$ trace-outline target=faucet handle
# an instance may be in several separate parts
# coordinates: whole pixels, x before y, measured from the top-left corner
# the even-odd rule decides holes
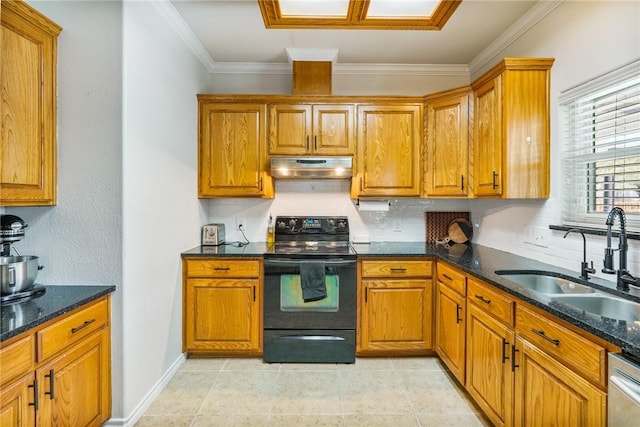
[[[594,267],[593,261],[590,261],[590,267],[586,267],[585,270],[585,271],[589,273],[594,274],[596,271]]]

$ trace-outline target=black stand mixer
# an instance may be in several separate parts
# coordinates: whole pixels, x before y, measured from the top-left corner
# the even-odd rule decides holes
[[[25,228],[29,225],[19,217],[14,215],[0,215],[0,246],[1,244],[0,256],[7,257],[5,256],[10,256],[11,248],[14,242],[22,240],[25,234]]]

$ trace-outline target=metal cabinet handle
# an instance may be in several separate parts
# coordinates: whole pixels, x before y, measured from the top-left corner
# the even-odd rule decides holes
[[[257,287],[253,286],[253,300],[255,303],[256,299],[256,288]]]
[[[32,384],[27,386],[29,387],[27,388],[33,388],[33,392],[34,400],[32,403],[28,403],[29,406],[33,406],[36,412],[39,408],[38,389],[38,383],[37,379],[34,379]]]
[[[318,148],[317,139],[317,135],[315,135],[314,138],[314,150],[317,150]]]
[[[259,191],[262,192],[263,190],[263,179],[261,176],[259,179]]]
[[[365,287],[365,304],[368,300],[368,289],[369,288]]]
[[[475,297],[484,303],[489,304],[491,303],[491,300],[485,298],[484,296],[480,295],[475,295]]]
[[[462,310],[462,306],[461,306],[458,304],[456,304],[456,324],[458,324],[462,322],[462,318],[460,318],[460,311]]]
[[[445,278],[449,280],[453,280],[451,277],[444,273],[441,275]]]
[[[231,269],[228,267],[214,267],[213,269],[216,271],[228,271]]]
[[[515,361],[515,354],[520,351],[516,349],[515,344],[512,345],[511,354],[511,368],[512,372],[515,372],[515,368],[519,367],[519,366]]]
[[[85,321],[82,325],[72,328],[71,329],[71,333],[74,334],[85,328],[96,321],[96,318]]]
[[[309,135],[307,135],[306,138],[306,147],[307,151],[309,150],[310,146],[309,139]]]
[[[406,272],[407,269],[402,267],[391,267],[390,270],[392,272],[401,273]]]
[[[554,345],[558,346],[560,342],[560,340],[551,338],[550,337],[546,335],[544,331],[540,331],[535,329],[532,329],[532,332],[544,339],[548,341]]]
[[[510,359],[509,358],[507,355],[507,347],[509,346],[509,342],[504,339],[503,337],[502,342],[502,362],[504,365],[506,361]]]
[[[496,189],[498,185],[497,184],[496,179],[498,175],[496,171],[493,171],[492,174],[492,188],[495,189]]]
[[[49,373],[45,375],[45,378],[49,378],[49,390],[51,391],[45,392],[45,395],[49,395],[51,401],[55,399],[54,386],[55,382],[54,378],[55,378],[53,369],[50,369]]]
[[[461,189],[463,192],[464,188],[464,175],[461,175]]]

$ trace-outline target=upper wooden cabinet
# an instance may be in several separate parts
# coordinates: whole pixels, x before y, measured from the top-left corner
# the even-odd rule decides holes
[[[506,58],[471,85],[474,91],[474,121],[472,158],[473,170],[473,195],[481,197],[524,198],[545,198],[549,196],[550,184],[549,154],[550,150],[550,128],[549,124],[550,106],[550,68],[555,60],[547,58]]]
[[[57,201],[56,100],[57,36],[62,28],[22,1],[3,1],[1,17],[2,33],[0,37],[1,66],[0,77],[2,94],[0,152],[0,206],[24,206],[55,205]]]
[[[421,190],[421,164],[420,160],[422,136],[422,104],[409,102],[403,103],[398,102],[393,104],[375,105],[357,105],[357,145],[356,172],[352,181],[351,198],[372,196],[393,197],[419,197]]]
[[[266,105],[261,103],[220,102],[215,96],[198,95],[199,108],[198,197],[202,198],[213,197],[273,197],[273,184],[268,172],[268,161],[266,153],[265,125],[266,121]]]
[[[425,126],[426,134],[426,153],[424,165],[425,177],[424,194],[428,197],[435,197],[439,196],[452,197],[467,196],[469,185],[468,167],[469,163],[468,152],[469,102],[471,87],[465,87],[429,96],[426,100]]]
[[[354,120],[353,105],[349,104],[284,104],[269,105],[269,155],[306,155],[310,154],[325,155],[353,155],[355,151]]]

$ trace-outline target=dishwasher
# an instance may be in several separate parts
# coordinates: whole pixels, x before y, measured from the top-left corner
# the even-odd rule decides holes
[[[609,367],[608,406],[608,425],[612,427],[637,427],[640,419],[640,361],[632,359],[624,355],[610,353],[608,357]]]

